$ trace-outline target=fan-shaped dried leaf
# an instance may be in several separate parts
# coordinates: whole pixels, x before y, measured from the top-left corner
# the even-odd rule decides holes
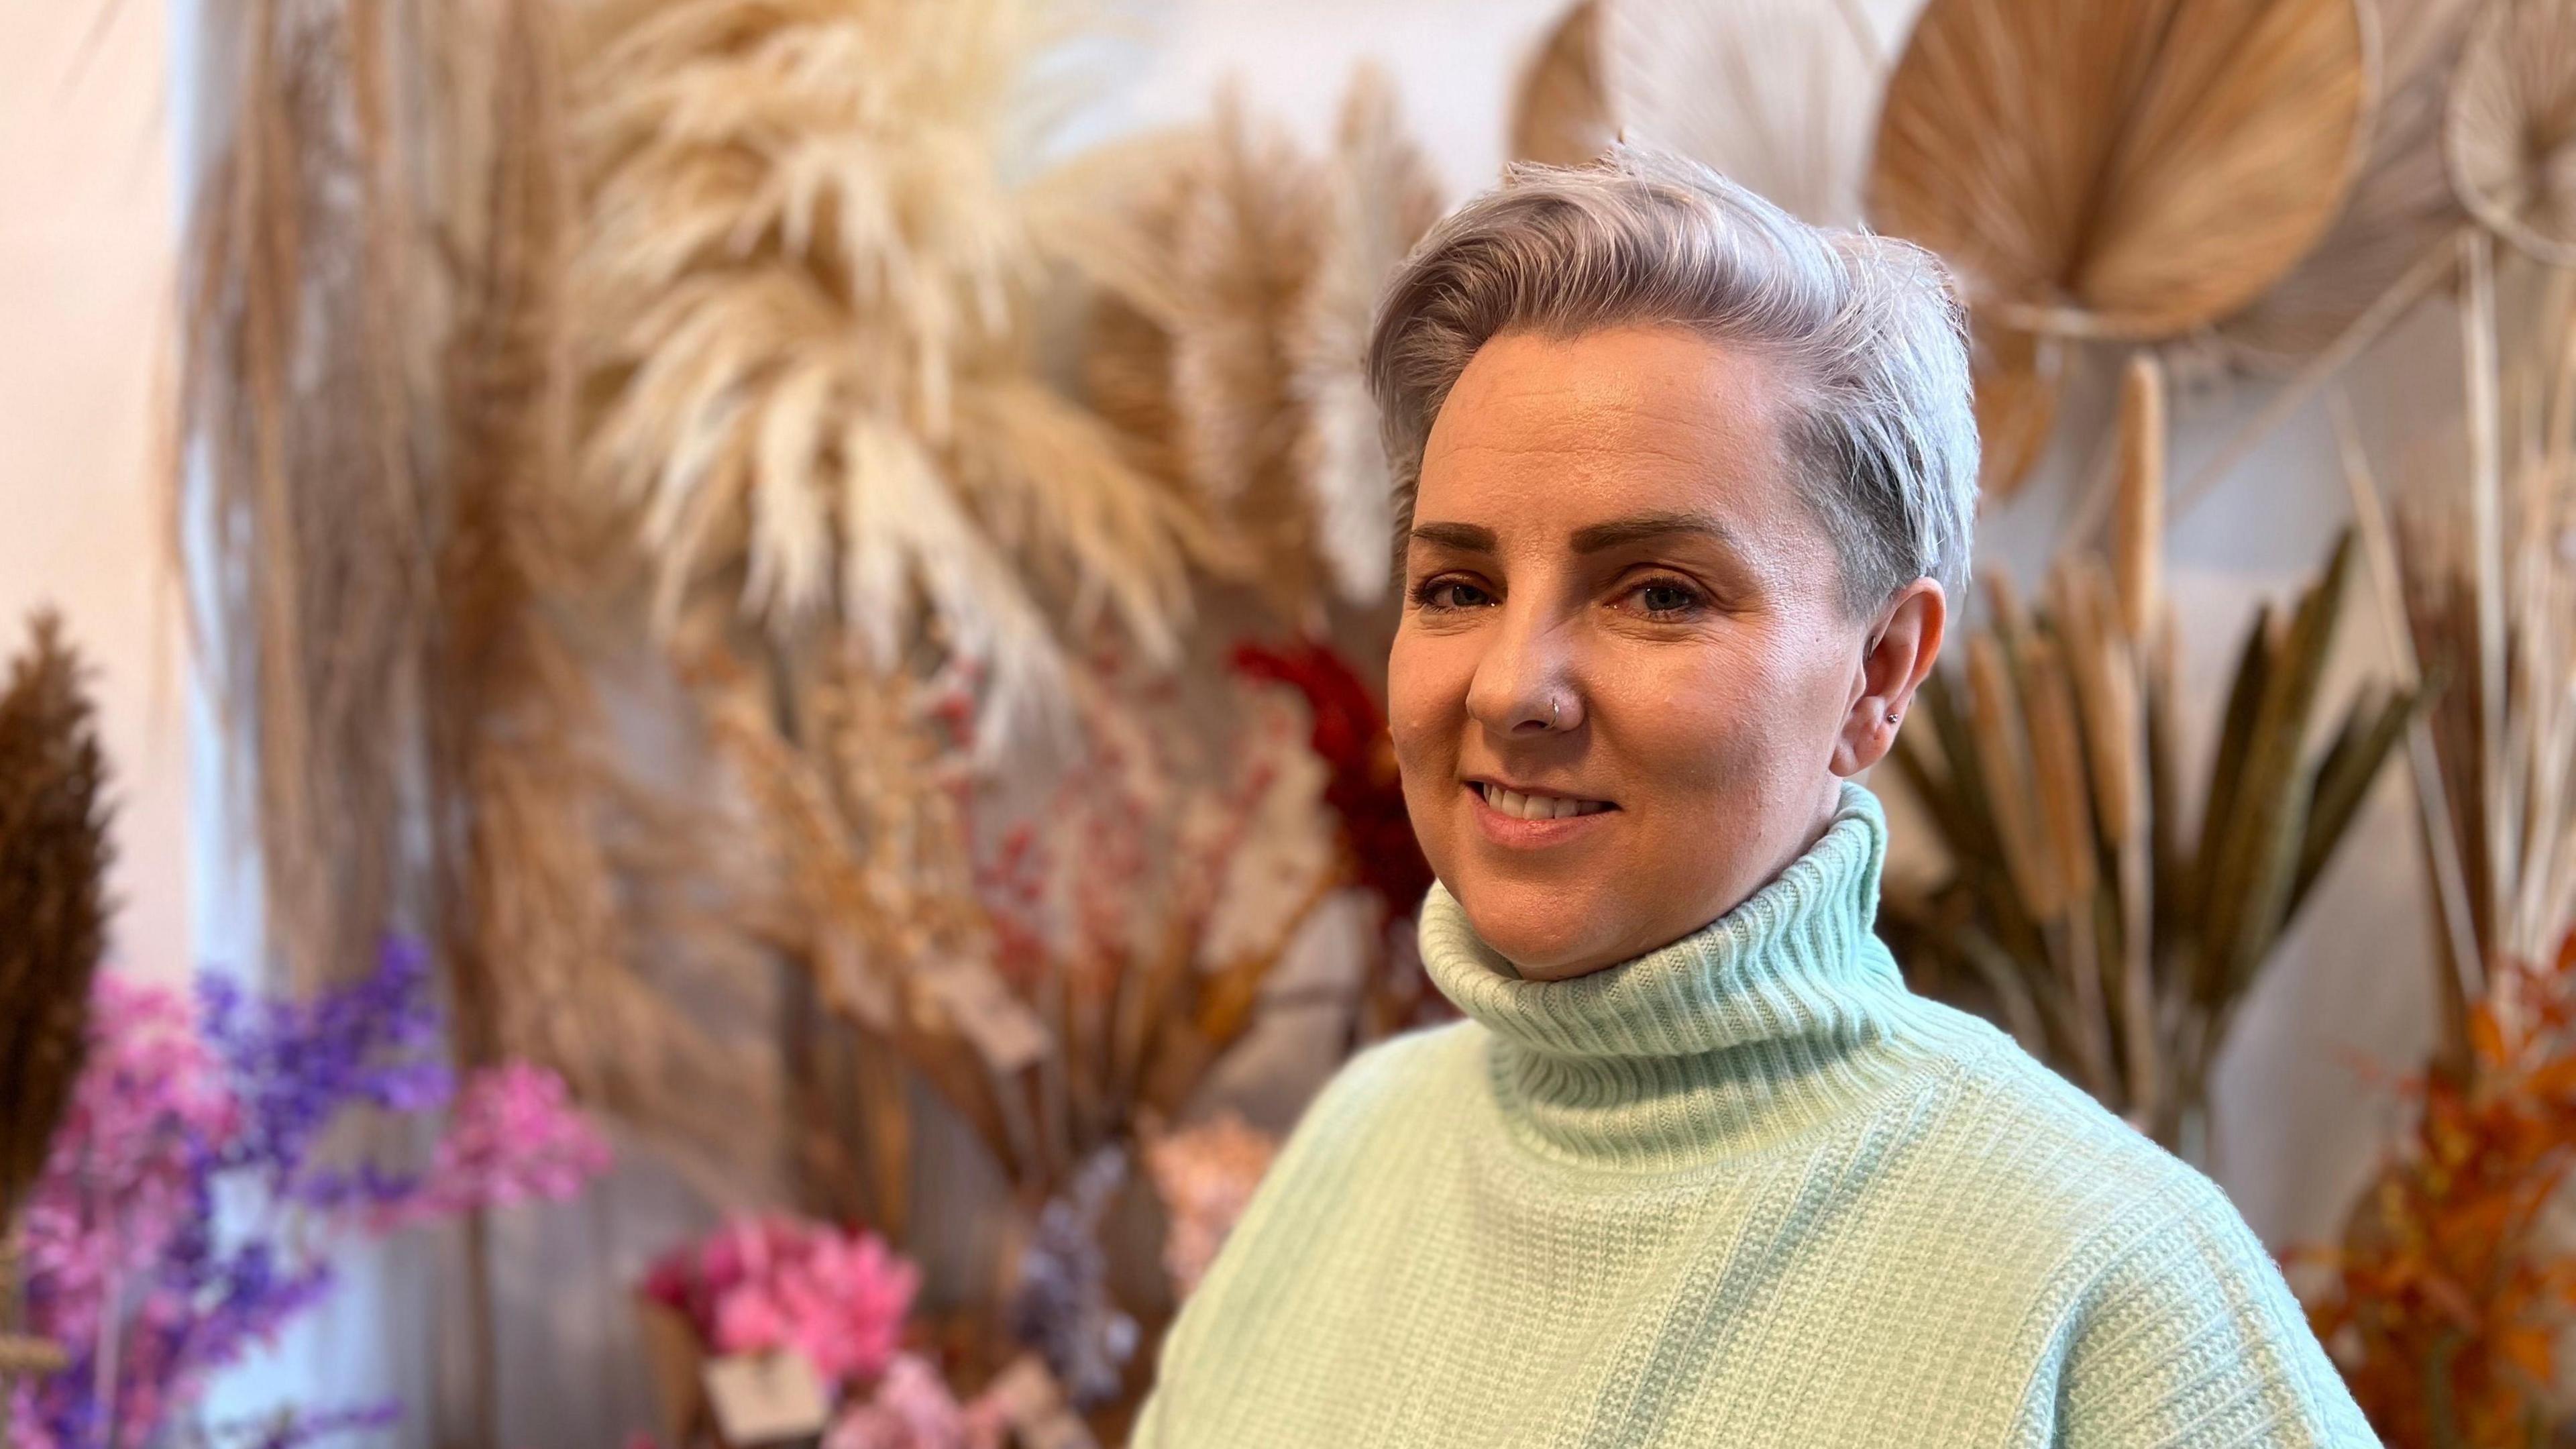
[[[1603,12],[1602,61],[1609,112],[1629,139],[1672,149],[1712,167],[1812,223],[1849,227],[1860,223],[1866,161],[1888,69],[1923,0],[1626,0]]]
[[[1869,209],[1878,226],[1932,246],[1961,270],[1976,305],[2015,325],[2143,338],[2165,338],[2211,322],[2261,293],[2309,251],[2341,208],[2363,133],[2370,79],[2363,22],[2353,0],[1931,0],[1889,84],[1872,171]]]
[[[2333,343],[2431,248],[2443,243],[2462,217],[2445,165],[2441,133],[2452,71],[2477,5],[2476,0],[2379,0],[2373,11],[2379,19],[2379,99],[2373,109],[2368,149],[2343,211],[2308,256],[2257,299],[2219,324],[2230,353],[2242,362],[2271,371],[2289,371]]]
[[[2492,0],[2476,25],[2452,82],[2446,141],[2452,179],[2463,202],[2479,220],[2531,256],[2558,266],[2576,266],[2576,4],[2566,0]]]
[[[1509,150],[1514,159],[1561,165],[1580,165],[1598,158],[1617,137],[1616,121],[1610,111],[1602,74],[1600,8],[1596,0],[1583,0],[1570,8],[1550,32],[1520,80],[1511,114]]]
[[[2045,452],[2054,431],[2064,381],[2065,347],[2056,340],[1980,322],[1972,322],[1974,400],[1981,445],[1980,488],[1984,497],[2009,500]]]

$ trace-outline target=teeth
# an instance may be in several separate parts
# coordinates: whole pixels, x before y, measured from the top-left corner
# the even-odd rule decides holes
[[[1577,800],[1568,798],[1529,795],[1486,784],[1479,787],[1487,803],[1499,813],[1522,819],[1541,820],[1564,818],[1594,813],[1608,807],[1602,802]]]

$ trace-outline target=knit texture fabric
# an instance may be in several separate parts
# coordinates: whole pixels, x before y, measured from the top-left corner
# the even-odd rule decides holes
[[[1433,886],[1419,932],[1427,970],[1470,1020],[1388,1042],[1356,1056],[1316,1099],[1170,1336],[1133,1442],[1140,1449],[1371,1449],[1375,1446],[2251,1446],[2376,1445],[2274,1264],[2218,1189],[1974,1018],[1912,994],[1872,930],[1886,830],[1875,798],[1847,784],[1837,816],[1815,849],[1717,923],[1639,959],[1565,982],[1526,981],[1475,936],[1455,898]]]

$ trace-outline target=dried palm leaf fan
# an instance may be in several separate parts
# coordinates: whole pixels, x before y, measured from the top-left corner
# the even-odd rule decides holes
[[[2204,326],[2253,300],[2307,253],[2341,209],[2366,123],[2370,87],[2365,22],[2350,0],[1932,0],[1891,77],[1877,133],[1867,205],[1876,225],[1930,246],[1959,269],[1979,329],[1979,388],[1990,416],[2014,418],[2009,431],[2044,433],[2056,345],[2089,337],[2160,341]],[[1999,453],[1985,483],[2009,493],[2032,454],[2021,447]]]
[[[1622,0],[1602,12],[1603,71],[1610,109],[1627,138],[1665,147],[1708,165],[1812,223],[1848,227],[1860,224],[1867,153],[1888,69],[1923,0]]]
[[[2463,217],[2446,168],[2442,138],[2452,74],[2479,0],[2378,0],[2379,101],[2374,108],[2368,149],[2341,215],[2305,259],[2250,304],[2219,322],[2219,332],[2230,356],[2252,368],[2290,373],[2338,342],[2379,301],[2404,284],[2428,289],[2439,276],[2414,277],[2425,256],[2447,244]]]
[[[1382,281],[1437,217],[1440,202],[1426,162],[1402,130],[1390,83],[1375,67],[1362,67],[1346,95],[1334,151],[1318,160],[1282,132],[1248,118],[1235,96],[1221,97],[1214,126],[1167,150],[1163,169],[1117,205],[1118,223],[1091,248],[1083,264],[1103,293],[1084,363],[1094,401],[1134,441],[1151,472],[1202,502],[1273,609],[1299,627],[1317,628],[1328,594],[1364,606],[1384,596],[1393,500],[1362,367],[1369,318]]]
[[[2447,144],[2451,174],[2463,202],[2480,221],[2530,256],[2560,267],[2576,267],[2576,4],[2565,0],[2490,0],[2462,56],[2451,90]]]
[[[1598,158],[1617,138],[1617,120],[1610,110],[1602,72],[1601,18],[1599,0],[1583,0],[1568,9],[1549,33],[1521,78],[1513,100],[1508,143],[1511,158],[1557,165],[1580,165]]]
[[[86,1057],[89,999],[106,943],[106,873],[112,854],[107,834],[106,772],[81,663],[62,641],[59,619],[48,613],[35,616],[28,651],[16,659],[0,695],[0,924],[0,1092],[0,1439],[6,1439],[8,1384],[12,1375],[51,1372],[62,1362],[56,1346],[14,1333],[19,1320],[14,1227],[20,1207],[44,1168],[48,1151]]]
[[[575,120],[589,223],[577,269],[580,315],[602,319],[584,354],[601,409],[581,460],[593,483],[637,505],[667,627],[702,588],[730,592],[784,645],[822,630],[889,670],[930,652],[980,673],[989,718],[1000,725],[1060,703],[1065,660],[1051,621],[1069,605],[1077,624],[1105,611],[1154,654],[1168,656],[1187,605],[1188,512],[1133,468],[1102,421],[1044,384],[1031,366],[1025,320],[1046,254],[1014,161],[1033,152],[1028,67],[1053,38],[1036,0],[838,0],[784,7],[761,0],[682,0],[608,9],[585,48]]]
[[[2267,604],[2247,635],[2200,804],[2197,839],[2187,838],[2177,749],[2175,635],[2161,580],[2164,385],[2153,361],[2133,360],[2122,407],[2120,498],[2113,560],[2079,557],[2062,562],[2041,608],[2031,609],[1998,583],[1994,625],[1967,639],[1965,668],[1927,680],[1917,728],[1899,736],[1894,762],[1930,813],[1954,873],[1923,897],[1891,896],[1887,911],[1927,989],[1959,995],[1995,1013],[2028,1048],[2159,1140],[2188,1147],[2202,1120],[2209,1073],[2239,1006],[2343,837],[2382,762],[2412,715],[2411,695],[2373,692],[2351,706],[2326,750],[2305,747],[2349,567],[2344,545],[2285,616]]]

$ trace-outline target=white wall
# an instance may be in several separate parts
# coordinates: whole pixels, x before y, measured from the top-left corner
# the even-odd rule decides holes
[[[24,644],[26,613],[48,603],[64,611],[71,637],[95,666],[104,744],[115,772],[118,914],[111,951],[123,969],[174,977],[190,964],[187,725],[181,620],[156,564],[153,394],[168,333],[167,281],[174,252],[162,8],[145,0],[73,4],[47,0],[0,0],[0,254],[0,654],[15,655]]]

